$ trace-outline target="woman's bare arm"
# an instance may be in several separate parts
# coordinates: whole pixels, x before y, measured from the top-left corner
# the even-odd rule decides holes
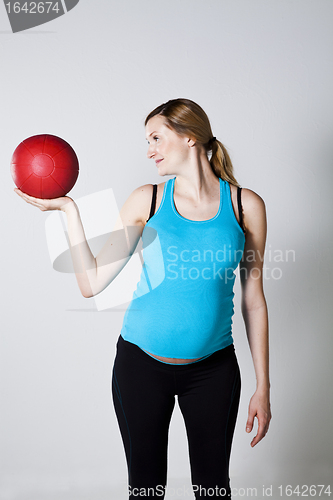
[[[132,255],[138,243],[145,225],[145,220],[148,216],[152,191],[152,185],[148,184],[137,188],[133,191],[124,204],[120,212],[115,225],[106,243],[95,258],[92,253],[87,241],[77,205],[69,196],[50,200],[34,198],[17,189],[14,190],[27,202],[39,208],[43,211],[50,210],[62,210],[67,216],[68,237],[70,244],[70,249],[76,278],[82,295],[88,298],[98,294],[108,286],[124,267]]]
[[[254,446],[266,435],[271,417],[269,391],[270,393],[269,368],[269,336],[268,311],[263,289],[263,265],[267,228],[265,204],[261,197],[249,189],[242,189],[242,195],[244,214],[244,222],[246,229],[246,239],[243,257],[240,263],[240,276],[242,291],[242,300],[241,307],[246,329],[247,336],[254,365],[257,386],[256,391],[250,402],[246,431],[251,433],[255,416],[258,420],[258,431],[250,446]]]

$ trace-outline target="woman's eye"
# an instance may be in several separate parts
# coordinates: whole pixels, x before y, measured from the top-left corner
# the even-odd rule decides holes
[[[153,139],[159,139],[159,137],[155,136],[154,135]],[[149,140],[148,142],[147,140],[148,144],[149,146],[150,144]]]

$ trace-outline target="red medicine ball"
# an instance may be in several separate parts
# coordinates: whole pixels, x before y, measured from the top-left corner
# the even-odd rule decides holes
[[[79,162],[74,150],[67,142],[57,136],[46,134],[33,136],[22,141],[14,151],[11,162],[11,174],[16,185],[20,190],[29,195],[34,197],[46,199],[56,198],[64,196],[72,189],[77,179],[79,172]]]

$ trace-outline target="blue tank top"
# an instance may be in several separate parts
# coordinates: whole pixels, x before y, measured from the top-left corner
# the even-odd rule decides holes
[[[139,281],[124,316],[121,334],[124,339],[157,356],[187,359],[205,357],[233,343],[232,332],[232,324],[235,271],[243,255],[245,240],[244,234],[234,214],[231,198],[229,183],[219,178],[220,186],[220,202],[218,212],[213,218],[203,221],[194,221],[181,216],[176,210],[173,197],[175,177],[165,182],[162,200],[158,209],[146,224],[142,234],[144,264]]]

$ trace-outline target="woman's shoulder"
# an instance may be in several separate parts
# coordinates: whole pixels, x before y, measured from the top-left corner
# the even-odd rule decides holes
[[[139,186],[134,190],[132,194],[139,214],[144,224],[145,224],[148,218],[150,211],[152,201],[153,189],[153,184],[146,184]],[[155,212],[156,212],[162,199],[165,182],[157,184],[156,203]]]
[[[260,220],[262,225],[265,222],[266,216],[266,210],[265,203],[262,197],[257,193],[251,189],[242,187],[241,192],[241,202],[243,217],[243,223],[246,230],[248,230],[257,225]],[[239,219],[238,208],[238,201],[237,197],[238,187],[234,185],[230,184],[231,193],[232,201],[234,208],[235,212],[237,212]]]
[[[243,212],[244,225],[247,230],[251,230],[255,231],[264,230],[266,226],[266,208],[265,203],[263,199],[259,194],[252,190],[248,188],[242,188],[241,193],[241,200]]]
[[[251,189],[240,186],[241,188],[241,196],[243,201],[243,197],[251,203],[259,203],[260,201],[264,203],[264,201],[260,196],[259,194],[252,190]],[[236,185],[229,183],[231,191],[231,192],[237,195],[238,188]]]
[[[145,184],[136,188],[133,192],[138,196],[144,199],[151,199],[153,192],[153,188],[154,184]],[[157,184],[157,197],[159,193],[159,192],[163,192],[164,186],[166,184],[166,180],[165,182]]]
[[[242,204],[244,200],[244,203],[250,208],[248,209],[255,208],[265,207],[265,203],[263,199],[259,194],[252,190],[248,188],[242,188],[241,193]]]
[[[261,196],[254,191],[248,188],[241,187],[241,200],[243,208],[248,207],[249,210],[259,208],[265,206],[265,203]],[[238,187],[230,183],[229,183],[231,191],[232,197],[237,199],[237,195]]]

